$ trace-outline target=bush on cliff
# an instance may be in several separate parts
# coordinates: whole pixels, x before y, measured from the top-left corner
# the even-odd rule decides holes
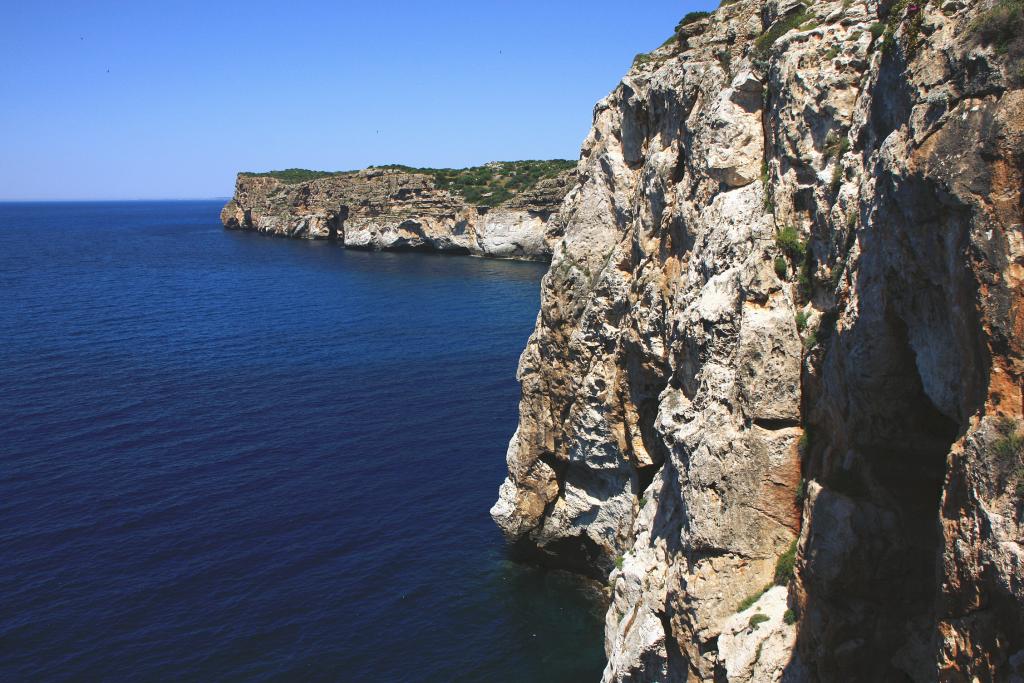
[[[773,587],[772,584],[767,584],[758,592],[747,596],[737,607],[737,613],[745,611],[755,604],[765,593]]]
[[[789,258],[792,263],[796,264],[803,261],[806,253],[806,244],[795,227],[791,225],[787,225],[779,230],[776,235],[776,246]]]
[[[409,173],[419,173],[431,176],[436,186],[462,196],[471,205],[496,206],[516,195],[534,188],[542,180],[553,178],[565,171],[575,167],[576,160],[532,160],[508,162],[496,162],[482,166],[459,169],[420,168],[401,165],[378,166],[373,168],[393,169]]]
[[[787,276],[788,270],[787,264],[785,260],[782,256],[777,256],[774,261],[774,269],[776,274],[780,279],[785,280]]]
[[[988,10],[980,14],[974,21],[971,26],[974,39],[983,46],[993,46],[997,54],[1008,56],[1012,75],[1019,79],[1024,79],[1024,0],[1000,0]]]
[[[294,168],[282,170],[263,172],[243,172],[239,175],[254,177],[267,177],[276,179],[287,184],[295,184],[315,180],[320,178],[338,175],[343,175],[351,172],[338,172],[316,171],[306,169]]]
[[[997,467],[1005,473],[1003,477],[1009,476],[1016,480],[1015,493],[1018,498],[1024,499],[1024,436],[1021,432],[1019,421],[1002,415],[996,423],[996,430],[1000,436],[991,442],[988,452]]]
[[[758,625],[766,622],[770,620],[768,616],[762,613],[756,613],[751,616],[748,622],[748,626],[752,629],[757,629]]]
[[[753,57],[755,61],[762,61],[766,59],[771,48],[778,39],[791,30],[799,28],[813,18],[813,14],[809,12],[806,6],[800,4],[791,13],[779,19],[754,41]]]
[[[706,11],[694,11],[686,14],[677,25],[676,28],[677,33],[684,27],[710,16],[711,13]]]
[[[797,539],[794,539],[788,548],[778,559],[776,563],[774,580],[776,585],[786,585],[794,576],[797,548]]]

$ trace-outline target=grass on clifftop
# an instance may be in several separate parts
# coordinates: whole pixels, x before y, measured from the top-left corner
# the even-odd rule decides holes
[[[389,169],[431,176],[436,186],[462,196],[470,205],[495,206],[515,196],[536,186],[539,181],[555,177],[561,173],[576,166],[577,161],[556,159],[552,160],[530,160],[492,163],[482,166],[459,169],[420,168],[396,164],[369,167],[379,169]],[[280,171],[271,171],[259,173],[243,172],[244,176],[274,178],[286,184],[295,184],[332,176],[349,175],[352,171],[335,172],[315,171],[304,169],[288,169]]]
[[[495,162],[482,166],[459,169],[418,168],[401,165],[376,166],[371,168],[393,169],[406,172],[430,175],[438,187],[460,195],[471,205],[495,206],[536,186],[539,181],[552,178],[576,166],[577,161],[556,159],[552,160],[530,160],[506,162]]]
[[[325,177],[340,175],[345,175],[352,172],[336,172],[318,171],[296,168],[264,172],[243,172],[239,175],[254,177],[268,177],[276,179],[287,184],[294,184],[314,180]]]

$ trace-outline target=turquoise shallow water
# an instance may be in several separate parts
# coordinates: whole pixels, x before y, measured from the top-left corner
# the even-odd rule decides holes
[[[487,515],[504,473],[504,449],[516,423],[515,364],[536,316],[541,265],[419,254],[380,254],[346,251],[333,245],[224,232],[217,219],[220,202],[134,202],[116,203],[0,204],[0,369],[0,448],[0,680],[137,680],[596,681],[603,665],[600,611],[576,580],[508,562],[500,535]]]

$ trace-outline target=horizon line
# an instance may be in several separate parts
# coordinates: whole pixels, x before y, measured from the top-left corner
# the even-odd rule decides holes
[[[61,203],[114,202],[135,202],[158,201],[199,201],[230,200],[232,195],[201,197],[167,197],[105,198],[0,198],[0,204],[13,203]]]

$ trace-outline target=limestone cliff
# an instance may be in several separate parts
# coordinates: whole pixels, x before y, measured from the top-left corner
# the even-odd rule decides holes
[[[575,178],[572,169],[539,179],[495,206],[470,201],[459,193],[439,186],[432,174],[387,168],[373,168],[358,172],[326,174],[300,182],[289,182],[287,176],[242,173],[237,176],[235,194],[222,211],[222,221],[228,229],[250,230],[295,238],[336,240],[346,247],[379,250],[423,249],[494,257],[549,260],[552,243],[558,236],[557,209]],[[500,163],[481,168],[503,168]]]
[[[607,681],[724,680],[1007,680],[1024,674],[1024,555],[1021,543],[1024,484],[1024,288],[1024,60],[1020,0],[901,2],[739,0],[681,22],[674,40],[637,60],[627,76],[595,109],[593,128],[582,149],[578,183],[569,191],[558,218],[563,229],[542,285],[541,313],[520,363],[520,422],[508,448],[508,475],[491,514],[517,548],[547,562],[608,579],[613,595],[606,619]]]

